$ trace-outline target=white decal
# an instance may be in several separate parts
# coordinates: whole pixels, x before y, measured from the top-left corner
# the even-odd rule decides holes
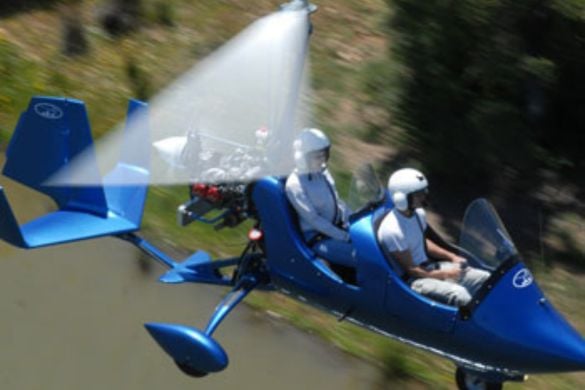
[[[529,270],[524,268],[516,273],[513,278],[513,283],[514,287],[518,288],[518,289],[527,287],[533,283],[534,279],[530,271]]]
[[[40,116],[47,119],[54,120],[60,119],[63,115],[63,111],[57,106],[49,103],[39,103],[34,106],[34,111]]]

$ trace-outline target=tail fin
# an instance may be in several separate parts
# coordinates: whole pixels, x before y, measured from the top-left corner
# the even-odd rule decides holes
[[[54,199],[60,210],[36,219],[22,226],[18,225],[4,194],[0,188],[0,237],[13,245],[28,248],[57,244],[108,235],[114,235],[139,230],[147,189],[145,185],[122,187],[107,186],[107,182],[115,175],[148,177],[148,156],[131,154],[131,140],[127,140],[122,152],[124,156],[111,173],[104,178],[105,186],[49,186],[42,184],[81,152],[90,156],[88,175],[95,175],[93,182],[100,182],[100,176],[84,103],[78,100],[48,97],[35,97],[31,101],[27,110],[21,116],[8,148],[6,162],[3,172],[7,176]],[[135,101],[130,101],[129,114],[139,110],[146,110],[146,104]],[[149,142],[148,129],[146,126],[141,133],[142,142]],[[141,151],[149,149],[140,146]]]
[[[21,116],[7,150],[7,158],[3,174],[29,187],[48,195],[56,202],[60,209],[74,209],[105,217],[108,211],[103,188],[97,187],[75,187],[71,186],[53,187],[43,185],[47,179],[87,148],[93,154],[93,145],[87,116],[84,103],[73,99],[42,97],[36,97],[31,100],[27,110]],[[94,156],[94,166],[86,172],[99,178],[99,170]]]
[[[104,181],[107,201],[109,209],[135,224],[140,226],[147,192],[147,187],[143,185],[112,185],[108,183],[144,183],[149,174],[149,152],[151,147],[147,119],[147,104],[136,100],[130,100],[128,110],[125,136],[123,140],[119,162],[115,168],[105,176]],[[144,131],[130,131],[129,129],[144,129]],[[131,121],[139,121],[139,123],[131,123]]]
[[[0,187],[0,230],[1,238],[12,245],[20,247],[26,247],[26,244],[20,229],[4,193],[4,189]]]

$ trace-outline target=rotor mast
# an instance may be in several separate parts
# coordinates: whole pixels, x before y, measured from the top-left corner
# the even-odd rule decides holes
[[[281,12],[282,11],[296,11],[305,9],[307,10],[309,14],[311,14],[317,11],[318,7],[307,0],[291,0],[290,2],[282,4],[280,7]]]

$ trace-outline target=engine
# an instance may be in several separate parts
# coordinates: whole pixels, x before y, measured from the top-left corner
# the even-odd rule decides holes
[[[248,184],[233,182],[211,184],[201,183],[194,183],[189,186],[189,194],[190,200],[180,205],[177,210],[177,221],[179,225],[185,226],[194,221],[198,221],[214,225],[216,230],[226,227],[233,227],[237,226],[248,218],[253,217],[253,211],[249,197]]]

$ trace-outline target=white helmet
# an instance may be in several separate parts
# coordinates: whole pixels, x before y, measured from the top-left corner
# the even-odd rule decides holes
[[[313,128],[305,128],[294,142],[294,155],[297,168],[303,171],[315,172],[325,169],[329,155],[329,151],[331,144],[328,138],[321,130]]]
[[[393,173],[390,177],[388,183],[388,190],[389,190],[393,201],[396,208],[401,211],[405,211],[411,208],[411,199],[410,195],[416,192],[424,190],[428,188],[428,182],[425,176],[420,171],[410,168],[404,168]]]

